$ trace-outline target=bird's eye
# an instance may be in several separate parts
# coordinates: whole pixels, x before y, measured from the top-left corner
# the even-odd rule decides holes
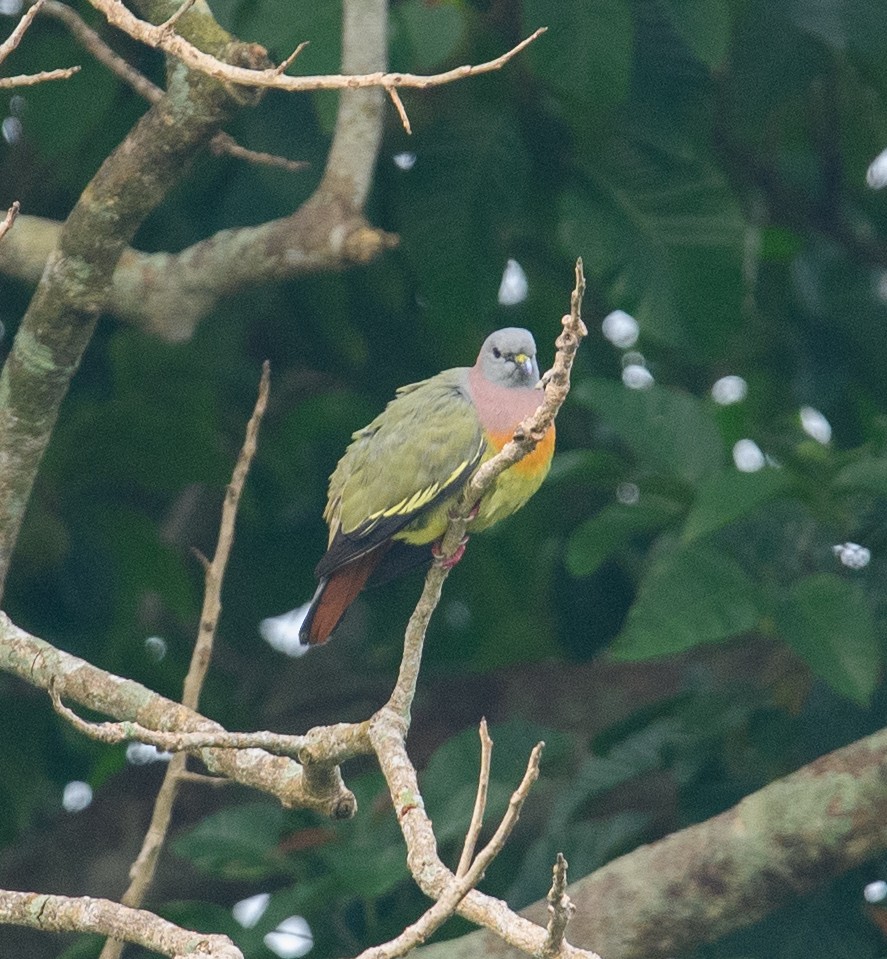
[[[501,358],[502,355],[500,350],[498,348],[494,347],[493,346],[492,352],[493,356],[497,359]]]

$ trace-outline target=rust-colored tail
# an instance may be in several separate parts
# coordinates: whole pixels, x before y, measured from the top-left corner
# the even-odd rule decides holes
[[[313,598],[311,606],[300,629],[300,640],[303,644],[320,645],[327,641],[348,608],[362,590],[384,555],[388,544],[383,544],[377,548],[333,571],[329,576],[322,579]]]

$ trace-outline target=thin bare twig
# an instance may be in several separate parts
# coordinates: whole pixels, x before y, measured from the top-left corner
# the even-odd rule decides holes
[[[0,226],[0,241],[12,227],[20,211],[20,202],[16,200],[13,202]]]
[[[289,67],[308,45],[309,45],[310,41],[302,41],[295,49],[292,53],[279,64],[275,69],[276,75],[283,75]]]
[[[267,405],[270,382],[270,367],[267,360],[263,367],[255,408],[247,425],[245,440],[226,491],[215,555],[205,571],[205,588],[197,639],[183,687],[182,704],[191,710],[197,708],[202,687],[209,665],[216,628],[221,610],[221,589],[232,544],[238,506],[246,477],[256,450],[258,430]],[[181,775],[186,771],[187,753],[181,752],[174,755],[167,767],[163,781],[156,797],[151,820],[139,853],[130,870],[130,884],[121,899],[124,905],[135,907],[141,905],[155,874],[159,855],[168,833]],[[112,939],[107,939],[99,959],[118,959],[123,945]]]
[[[213,137],[209,144],[210,151],[217,155],[228,155],[258,165],[262,165],[280,169],[290,172],[301,172],[309,168],[311,164],[306,161],[299,161],[261,151],[257,151],[241,146],[228,134],[221,132]]]
[[[486,718],[482,718],[479,727],[479,733],[481,744],[481,758],[477,792],[471,820],[465,839],[460,859],[455,872],[456,876],[462,876],[466,874],[472,861],[477,842],[482,828],[487,799],[490,776],[491,758],[493,742],[489,734]]]
[[[54,682],[49,689],[54,709],[80,733],[99,742],[110,745],[136,741],[171,753],[194,752],[207,748],[246,749],[259,748],[276,755],[297,757],[309,742],[306,736],[289,735],[263,731],[246,733],[230,732],[226,730],[181,732],[154,730],[135,722],[90,722],[79,716],[62,702],[57,686]]]
[[[31,74],[0,78],[0,89],[5,89],[23,86],[29,86],[48,81],[69,78],[80,70],[80,66],[75,66]],[[19,22],[10,35],[0,46],[0,65],[17,48],[25,33],[44,4],[46,0],[37,0],[23,15]]]
[[[0,78],[0,89],[8,89],[18,87],[31,86],[50,81],[68,79],[80,71],[81,66],[74,66],[67,68],[63,68],[40,72],[35,74],[18,75]]]
[[[37,0],[23,15],[19,22],[10,35],[0,46],[0,63],[2,63],[18,46],[22,38],[29,27],[40,10],[45,0]]]
[[[42,12],[55,18],[64,24],[70,31],[93,56],[149,103],[156,103],[163,95],[163,90],[152,82],[120,56],[72,8],[58,0],[43,0]],[[219,132],[209,141],[209,149],[216,155],[228,155],[244,161],[285,170],[289,172],[301,172],[311,165],[303,161],[297,161],[265,152],[251,150],[240,145],[227,133]]]
[[[322,75],[293,77],[279,74],[277,68],[257,70],[234,66],[205,53],[175,33],[168,34],[160,27],[137,18],[118,0],[90,0],[93,6],[102,12],[108,21],[134,38],[174,56],[190,68],[206,73],[220,80],[241,85],[301,92],[324,89],[353,89],[363,87],[412,87],[423,89],[452,82],[470,76],[498,70],[544,32],[546,28],[539,28],[531,35],[497,58],[480,64],[466,65],[435,75],[420,75],[382,72],[360,75]]]
[[[411,135],[412,131],[410,121],[404,105],[400,96],[396,88],[390,85],[387,85],[383,88],[391,100],[397,111],[403,127],[407,134]]]
[[[101,63],[150,103],[156,103],[163,95],[163,90],[152,82],[113,50],[92,27],[87,24],[73,8],[57,0],[41,0],[39,7],[43,14],[51,17],[62,23],[95,59]]]
[[[422,943],[448,919],[454,914],[465,897],[483,877],[485,871],[504,846],[518,820],[524,802],[533,784],[538,777],[539,763],[542,747],[541,742],[532,751],[524,777],[514,793],[504,816],[494,835],[463,875],[454,876],[435,903],[414,923],[407,927],[394,939],[384,944],[370,948],[359,954],[355,959],[396,959],[403,956]]]
[[[562,951],[567,927],[575,911],[575,906],[566,892],[568,864],[562,853],[558,853],[554,867],[552,885],[547,897],[549,917],[546,939],[542,952],[543,959],[555,959]]]
[[[171,34],[176,24],[185,13],[195,4],[196,0],[185,0],[169,18],[159,25],[160,29],[167,35]]]

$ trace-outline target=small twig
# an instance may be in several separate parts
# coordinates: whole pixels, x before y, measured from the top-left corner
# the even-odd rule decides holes
[[[180,774],[179,779],[180,783],[186,782],[208,787],[217,788],[227,786],[231,784],[231,780],[225,777],[208,775],[186,770]]]
[[[407,134],[411,135],[412,131],[410,121],[404,105],[400,96],[396,88],[391,85],[386,85],[384,89],[391,100],[397,111],[403,127]]]
[[[226,154],[239,159],[259,165],[263,165],[284,170],[288,172],[301,172],[309,168],[311,164],[306,161],[298,161],[266,152],[251,150],[240,145],[228,134],[221,132],[213,137],[209,144],[210,150],[217,155]]]
[[[449,877],[437,895],[435,904],[417,921],[388,943],[365,950],[356,959],[396,959],[419,945],[460,908],[461,903],[483,877],[486,869],[505,844],[518,820],[524,802],[539,773],[539,762],[543,746],[540,742],[532,751],[522,781],[513,794],[499,827],[462,876],[449,873],[437,857],[433,831],[418,790],[414,770],[403,745],[404,725],[398,715],[383,707],[373,719],[374,744],[392,796],[410,800],[407,805],[398,810],[398,818],[408,848],[410,865],[420,861],[427,868],[432,862]],[[422,887],[420,877],[414,873],[414,877]]]
[[[0,226],[0,241],[12,227],[20,211],[20,202],[16,200],[13,202]]]
[[[95,30],[91,27],[69,6],[56,0],[43,0],[42,12],[61,21],[95,58],[148,102],[155,103],[163,96],[163,90],[152,82],[113,50]],[[227,155],[259,165],[264,165],[292,172],[300,172],[311,165],[303,161],[297,161],[264,152],[251,150],[240,145],[227,133],[219,132],[209,142],[209,149],[216,155]]]
[[[194,753],[207,748],[246,749],[259,748],[276,755],[295,757],[300,755],[308,743],[307,736],[289,735],[263,731],[243,733],[215,730],[182,732],[154,730],[132,721],[112,722],[89,722],[78,715],[63,703],[56,684],[52,683],[49,690],[54,709],[79,732],[87,737],[108,745],[113,745],[135,741],[172,753]]]
[[[0,89],[6,89],[18,87],[31,86],[50,81],[67,79],[79,72],[81,68],[80,66],[73,66],[68,68],[63,68],[40,72],[35,74],[18,75],[0,78]]]
[[[275,72],[278,76],[284,74],[289,67],[307,46],[309,45],[310,41],[303,41],[296,47],[294,51],[275,68]]]
[[[547,897],[549,917],[546,940],[542,953],[543,959],[554,959],[562,952],[567,927],[575,911],[575,906],[566,892],[568,864],[562,853],[558,853],[554,867],[552,885]]]
[[[23,36],[44,4],[45,0],[37,0],[23,15],[14,29],[8,38],[0,44],[0,63],[2,63],[20,43]]]
[[[176,24],[180,19],[194,4],[197,0],[185,0],[179,7],[169,18],[159,25],[160,29],[167,35],[171,34]]]
[[[490,776],[491,758],[493,742],[489,734],[486,718],[482,718],[479,727],[479,733],[481,744],[481,756],[478,786],[475,803],[469,828],[466,835],[460,859],[455,872],[456,876],[462,876],[466,874],[472,861],[477,842],[482,828],[487,799]]]
[[[95,59],[101,63],[150,103],[156,103],[163,95],[163,91],[112,49],[93,28],[88,25],[73,8],[57,0],[41,0],[40,7],[43,14],[53,17],[62,23]]]

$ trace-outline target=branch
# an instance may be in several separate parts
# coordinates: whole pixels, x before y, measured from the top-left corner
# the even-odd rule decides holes
[[[205,588],[197,638],[183,687],[182,705],[196,711],[211,658],[216,629],[221,610],[221,590],[233,540],[237,511],[245,480],[256,451],[258,431],[267,406],[270,383],[270,367],[267,360],[263,366],[255,407],[246,429],[246,436],[227,489],[223,507],[217,544],[213,559],[205,568]],[[120,900],[124,905],[134,907],[141,906],[154,878],[159,857],[169,831],[176,797],[186,771],[187,754],[179,751],[169,762],[155,800],[149,825],[139,852],[130,869],[130,883]],[[118,940],[108,938],[99,959],[119,959],[123,946]],[[64,709],[53,687],[50,691],[57,710]],[[194,0],[187,0],[177,13],[180,17],[191,5]]]
[[[50,932],[93,933],[136,944],[166,956],[175,957],[197,954],[212,959],[243,959],[242,954],[227,936],[198,933],[181,928],[147,911],[134,909],[103,899],[87,897],[71,897],[4,890],[0,890],[0,924],[13,924]]]
[[[404,651],[397,683],[387,705],[408,720],[417,682],[425,636],[430,618],[438,604],[443,584],[448,574],[445,562],[463,543],[471,511],[499,475],[531,452],[550,428],[569,391],[572,363],[579,346],[587,331],[581,317],[581,304],[585,289],[583,265],[580,258],[575,265],[575,285],[571,298],[571,312],[562,319],[563,331],[556,341],[557,351],[553,366],[542,378],[544,389],[538,410],[518,427],[512,440],[475,472],[465,487],[441,541],[440,558],[428,572],[420,599],[408,623],[405,636]]]
[[[476,798],[469,829],[466,835],[461,856],[456,871],[456,876],[464,876],[470,866],[482,827],[487,798],[491,768],[492,740],[489,735],[486,719],[482,717],[479,728],[479,732],[481,743],[481,755],[480,768]]]
[[[419,75],[378,71],[361,75],[320,75],[295,77],[283,75],[275,68],[260,70],[234,66],[219,60],[199,49],[180,36],[136,17],[118,0],[90,0],[91,4],[103,14],[109,22],[135,39],[175,57],[189,67],[222,81],[257,88],[270,88],[293,92],[354,89],[369,87],[393,88],[406,87],[425,89],[450,83],[460,79],[501,69],[505,64],[547,30],[543,26],[505,53],[490,61],[474,65],[464,65],[442,73],[433,75]]]
[[[556,862],[553,868],[553,878],[552,885],[547,897],[549,917],[546,939],[542,953],[543,959],[552,959],[560,954],[562,950],[567,926],[575,912],[575,907],[566,892],[567,872],[568,863],[562,854],[558,852]]]
[[[6,614],[0,611],[0,669],[18,676],[30,684],[48,691],[53,684],[58,695],[68,701],[152,729],[225,735],[224,727],[150,690],[138,683],[110,674],[31,635],[11,622]],[[238,750],[195,747],[195,754],[210,771],[275,796],[285,807],[308,808],[335,819],[350,818],[357,808],[353,796],[342,784],[327,793],[320,793],[308,787],[302,767],[288,758],[272,756],[260,749]],[[308,745],[325,737],[323,727],[307,734]],[[360,744],[354,737],[350,744],[359,751]],[[335,726],[331,736],[336,740]],[[344,746],[344,737],[337,742]]]
[[[80,71],[81,66],[74,66],[67,68],[63,68],[40,72],[35,74],[18,75],[0,78],[0,89],[8,89],[18,87],[30,86],[49,81],[68,79]]]
[[[186,341],[220,299],[255,285],[368,263],[398,244],[395,236],[372,227],[362,213],[371,185],[383,129],[384,93],[381,88],[344,89],[340,96],[335,131],[322,182],[312,197],[291,215],[253,227],[224,230],[176,254],[145,254],[127,248],[119,260],[103,307],[121,319],[170,342]],[[359,73],[383,67],[387,59],[387,0],[345,0],[343,7],[342,72]],[[0,248],[0,272],[36,284],[43,274],[47,260],[58,241],[61,225],[41,218],[21,217],[16,232]],[[87,27],[76,34],[97,57],[104,42]],[[114,70],[114,54],[101,60]],[[69,17],[64,21],[74,30],[74,21]]]
[[[887,728],[827,755],[748,796],[726,812],[630,852],[571,885],[568,890],[577,910],[570,927],[573,940],[597,948],[606,959],[663,959],[689,951],[753,923],[802,894],[825,884],[887,851],[887,733]],[[518,959],[519,952],[504,949],[496,937],[482,931],[421,950],[416,959]],[[548,905],[544,900],[524,910],[526,916],[543,922]]]
[[[150,108],[115,151],[103,163],[61,229],[37,289],[21,323],[0,377],[0,592],[4,582],[34,480],[70,382],[88,344],[106,299],[116,263],[142,221],[182,178],[190,160],[233,112],[246,102],[242,94],[202,77],[193,78],[172,72],[171,91]],[[257,62],[255,48],[231,43],[226,34],[219,47],[242,62]]]
[[[95,58],[149,103],[155,103],[164,95],[162,90],[120,56],[84,21],[74,9],[59,0],[43,0],[41,11],[63,23]],[[251,150],[240,145],[228,134],[220,132],[209,141],[209,149],[216,155],[228,155],[248,162],[283,169],[289,172],[302,172],[309,164],[262,152]],[[179,8],[179,17],[190,7],[189,3]]]
[[[79,65],[74,67],[58,69],[34,74],[0,78],[0,89],[6,89],[14,87],[34,85],[45,81],[69,78],[80,70]],[[38,1],[26,11],[10,35],[0,46],[0,64],[2,64],[19,45],[24,35],[45,2],[45,0]]]
[[[407,927],[398,937],[383,945],[370,948],[359,954],[355,959],[392,959],[405,955],[424,941],[455,913],[464,898],[482,878],[488,866],[504,846],[518,820],[524,802],[538,776],[542,743],[532,751],[524,777],[513,795],[498,829],[488,844],[478,855],[463,874],[454,876],[432,907],[415,923]],[[484,780],[482,771],[479,788]]]

